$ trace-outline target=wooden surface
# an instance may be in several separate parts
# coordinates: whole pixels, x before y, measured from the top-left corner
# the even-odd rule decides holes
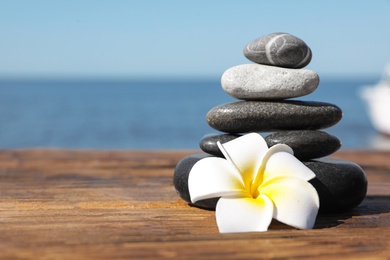
[[[144,258],[157,259],[167,258],[182,259],[190,258],[203,259],[299,258],[348,259],[390,259],[390,153],[370,151],[347,151],[335,153],[332,157],[341,158],[358,163],[366,172],[369,181],[368,194],[363,203],[353,210],[342,214],[320,215],[313,230],[296,230],[279,223],[272,223],[270,231],[263,233],[218,234],[213,211],[208,211],[189,206],[178,197],[172,185],[173,168],[180,158],[198,151],[78,151],[56,150],[0,151],[0,258],[5,259],[140,259]]]

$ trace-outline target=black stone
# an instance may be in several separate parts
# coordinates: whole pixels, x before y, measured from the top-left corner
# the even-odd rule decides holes
[[[300,68],[304,67],[310,63],[312,57],[312,53],[310,49],[306,44],[306,43],[297,37],[286,33],[273,33],[254,40],[245,46],[244,51],[244,56],[255,63],[290,68]]]
[[[230,133],[265,132],[271,132],[285,130],[316,130],[329,127],[337,123],[342,117],[342,110],[335,105],[329,103],[312,101],[284,100],[282,101],[242,101],[224,104],[213,108],[207,113],[206,118],[208,124],[213,128],[220,131]]]
[[[174,173],[173,183],[176,191],[182,199],[191,204],[192,204],[190,198],[188,187],[188,178],[190,171],[195,163],[204,158],[211,157],[207,154],[195,154],[183,158],[179,161],[175,168]],[[201,208],[210,209],[215,209],[216,204],[219,198],[211,199],[197,201],[194,205]]]
[[[320,211],[332,213],[346,211],[355,207],[361,203],[365,196],[367,191],[367,179],[365,174],[361,167],[355,163],[337,159],[329,158],[323,158],[305,162],[302,162],[316,174],[316,178],[310,181],[310,182],[316,189],[319,195],[320,201]]]
[[[199,145],[202,151],[220,157],[224,157],[222,153],[219,149],[217,143],[218,141],[222,144],[235,139],[241,136],[242,135],[234,134],[208,134],[203,137],[200,142]]]
[[[355,163],[342,160],[325,158],[302,162],[316,174],[316,178],[309,181],[316,189],[319,195],[320,201],[320,212],[327,213],[335,213],[349,210],[361,203],[365,196],[367,191],[367,180],[364,171]],[[194,164],[199,160],[211,156],[206,154],[195,154],[183,158],[177,165],[174,172],[173,182],[176,190],[180,197],[191,204],[188,187],[188,179],[189,173]],[[203,208],[214,210],[217,202],[219,198],[214,198],[196,202],[192,205]]]
[[[294,152],[294,156],[301,160],[305,160],[323,157],[331,154],[338,150],[341,146],[341,141],[336,137],[327,133],[322,131],[310,130],[296,130],[294,131],[288,131],[276,132],[264,138],[268,146],[270,147],[277,144],[285,144],[291,147]]]

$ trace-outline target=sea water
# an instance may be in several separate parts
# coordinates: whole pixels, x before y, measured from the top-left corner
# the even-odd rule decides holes
[[[109,81],[33,80],[29,81],[4,80],[0,82],[0,149],[48,147],[52,148],[103,149],[198,149],[199,140],[207,133],[219,133],[207,125],[205,118],[208,111],[215,106],[237,100],[224,93],[218,80],[141,80]],[[359,95],[359,87],[376,83],[376,79],[356,80],[328,80],[324,79],[314,93],[307,96],[294,99],[329,102],[338,105],[343,111],[343,118],[337,125],[323,130],[340,138],[342,142],[342,149],[364,149],[377,148],[377,143],[384,144],[382,138],[371,125],[365,105]]]

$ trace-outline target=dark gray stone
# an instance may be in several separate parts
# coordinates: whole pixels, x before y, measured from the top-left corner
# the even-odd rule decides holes
[[[268,146],[270,147],[277,144],[285,144],[291,147],[294,152],[294,156],[301,160],[306,160],[310,159],[323,157],[331,154],[338,150],[341,146],[341,141],[336,137],[327,133],[322,131],[310,130],[296,130],[294,131],[288,131],[276,132],[264,138]]]
[[[319,195],[320,201],[320,212],[339,212],[346,211],[355,207],[363,201],[367,191],[367,179],[365,174],[361,167],[355,163],[337,159],[329,158],[322,158],[314,160],[302,162],[316,174],[316,178],[310,181],[310,182],[316,189]]]
[[[195,154],[183,158],[179,161],[175,168],[174,172],[173,183],[176,190],[180,197],[187,202],[191,203],[188,187],[188,179],[189,173],[195,163],[204,158],[210,157],[212,155],[204,154]],[[201,200],[195,203],[195,205],[202,208],[211,209],[215,209],[215,206],[218,200],[218,198],[214,199]]]
[[[310,63],[312,56],[312,52],[305,42],[298,38],[290,34],[284,33],[273,33],[254,40],[245,46],[244,51],[245,57],[254,62],[260,64],[291,68],[302,68]]]
[[[222,153],[219,149],[217,144],[218,140],[222,144],[237,138],[238,137],[242,135],[234,134],[208,134],[203,137],[200,142],[199,145],[202,151],[206,152],[206,153],[214,155],[219,157],[223,157]]]
[[[329,127],[337,123],[342,117],[342,112],[340,108],[332,104],[323,102],[288,100],[282,101],[272,101],[267,102],[259,101],[242,101],[225,104],[212,108],[206,115],[207,123],[213,128],[220,131],[230,133],[265,132],[271,132],[285,130],[316,130]]]
[[[309,182],[316,188],[319,195],[320,201],[320,212],[325,213],[334,213],[346,211],[355,207],[361,203],[365,196],[367,191],[367,180],[364,171],[357,164],[350,162],[336,159],[324,158],[303,162],[308,167],[316,174],[316,178]],[[188,188],[188,178],[190,170],[196,162],[203,158],[210,157],[210,155],[204,154],[198,154],[185,157],[176,166],[173,180],[175,188],[180,197],[191,204]],[[214,210],[217,202],[218,198],[208,199],[196,202],[192,205],[204,208]]]

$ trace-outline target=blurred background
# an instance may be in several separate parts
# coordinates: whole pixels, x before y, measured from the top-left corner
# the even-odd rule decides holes
[[[207,125],[204,117],[212,107],[233,101],[220,87],[220,77],[227,68],[249,62],[242,54],[243,47],[255,38],[274,32],[288,32],[304,40],[313,52],[312,62],[305,68],[317,71],[322,81],[314,93],[298,99],[329,102],[338,105],[344,112],[343,118],[337,125],[323,130],[339,137],[343,144],[342,149],[390,149],[390,141],[373,124],[368,104],[361,96],[363,86],[374,86],[380,81],[386,65],[390,60],[390,2],[385,0],[337,1],[262,1],[258,0],[238,1],[225,0],[207,1],[152,0],[132,1],[81,1],[3,0],[0,5],[0,149],[44,147],[90,149],[197,149],[199,141],[205,134],[218,132]]]

